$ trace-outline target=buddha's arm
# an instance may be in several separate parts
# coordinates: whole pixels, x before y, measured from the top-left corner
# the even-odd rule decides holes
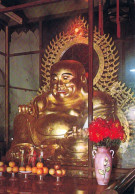
[[[20,115],[21,114],[29,114],[35,117],[37,117],[45,111],[47,102],[47,95],[43,94],[42,95],[36,96],[32,102],[31,101],[29,105],[19,105],[18,107]]]
[[[98,91],[94,91],[93,100],[93,116],[94,118],[99,117],[101,117],[105,119],[116,118],[117,118],[116,113],[116,109],[115,100],[108,94],[104,92]]]
[[[38,117],[39,115],[44,113],[46,109],[47,105],[47,94],[43,94],[41,95],[40,95],[36,97],[35,98],[31,104],[31,107],[33,116]]]

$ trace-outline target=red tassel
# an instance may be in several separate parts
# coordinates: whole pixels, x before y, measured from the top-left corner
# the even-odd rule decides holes
[[[116,17],[117,29],[117,38],[120,38],[120,26],[119,13],[119,0],[117,0],[117,17],[116,15],[117,19]]]
[[[99,0],[99,30],[101,35],[103,35],[103,7],[102,0]]]

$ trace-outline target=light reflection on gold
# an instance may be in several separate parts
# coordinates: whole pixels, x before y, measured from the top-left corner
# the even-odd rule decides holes
[[[87,194],[89,192],[81,190],[77,190],[76,193],[77,194]]]
[[[54,128],[56,132],[55,131],[55,135],[59,137],[60,138],[64,138],[65,135],[68,129],[64,124],[63,125],[59,125],[55,126],[54,124]]]
[[[79,32],[79,28],[75,28],[75,33],[78,33]]]

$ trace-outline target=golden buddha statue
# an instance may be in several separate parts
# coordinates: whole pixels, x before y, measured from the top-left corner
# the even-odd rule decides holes
[[[19,106],[19,114],[15,117],[14,122],[14,139],[10,149],[7,153],[7,158],[11,158],[19,159],[19,154],[22,148],[28,153],[31,145],[34,145],[38,152],[42,146],[44,149],[46,158],[55,155],[62,160],[62,153],[65,154],[65,151],[72,151],[66,155],[70,158],[73,154],[74,140],[72,146],[68,139],[71,137],[75,137],[77,133],[73,131],[75,126],[76,129],[82,129],[86,120],[88,116],[88,102],[87,81],[84,66],[80,62],[72,60],[64,60],[58,62],[52,66],[50,74],[50,92],[43,92],[39,95],[35,97],[31,103],[27,106]],[[98,91],[93,91],[93,104],[94,116],[101,116],[105,118],[114,115],[114,105],[113,100],[108,94]],[[65,145],[67,145],[67,149],[66,150]]]

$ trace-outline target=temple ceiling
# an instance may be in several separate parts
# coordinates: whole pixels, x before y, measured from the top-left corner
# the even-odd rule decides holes
[[[51,19],[55,17],[61,17],[71,15],[86,13],[88,12],[88,0],[39,0],[11,0],[13,1],[6,0],[2,0],[0,5],[0,22],[2,25],[6,25],[11,26],[18,24],[20,21],[20,24],[24,24],[27,23],[41,19]],[[122,22],[125,21],[133,21],[134,19],[134,1],[132,0],[121,0],[119,1],[120,5],[120,19]],[[103,11],[104,17],[109,20],[107,21],[114,22],[116,21],[116,0],[102,0],[103,4]],[[98,8],[99,0],[94,0],[94,13],[98,13]],[[8,7],[8,11],[12,11],[14,15],[11,17],[7,11]],[[16,19],[15,18],[19,19],[17,23]],[[1,11],[2,9],[5,11]]]

